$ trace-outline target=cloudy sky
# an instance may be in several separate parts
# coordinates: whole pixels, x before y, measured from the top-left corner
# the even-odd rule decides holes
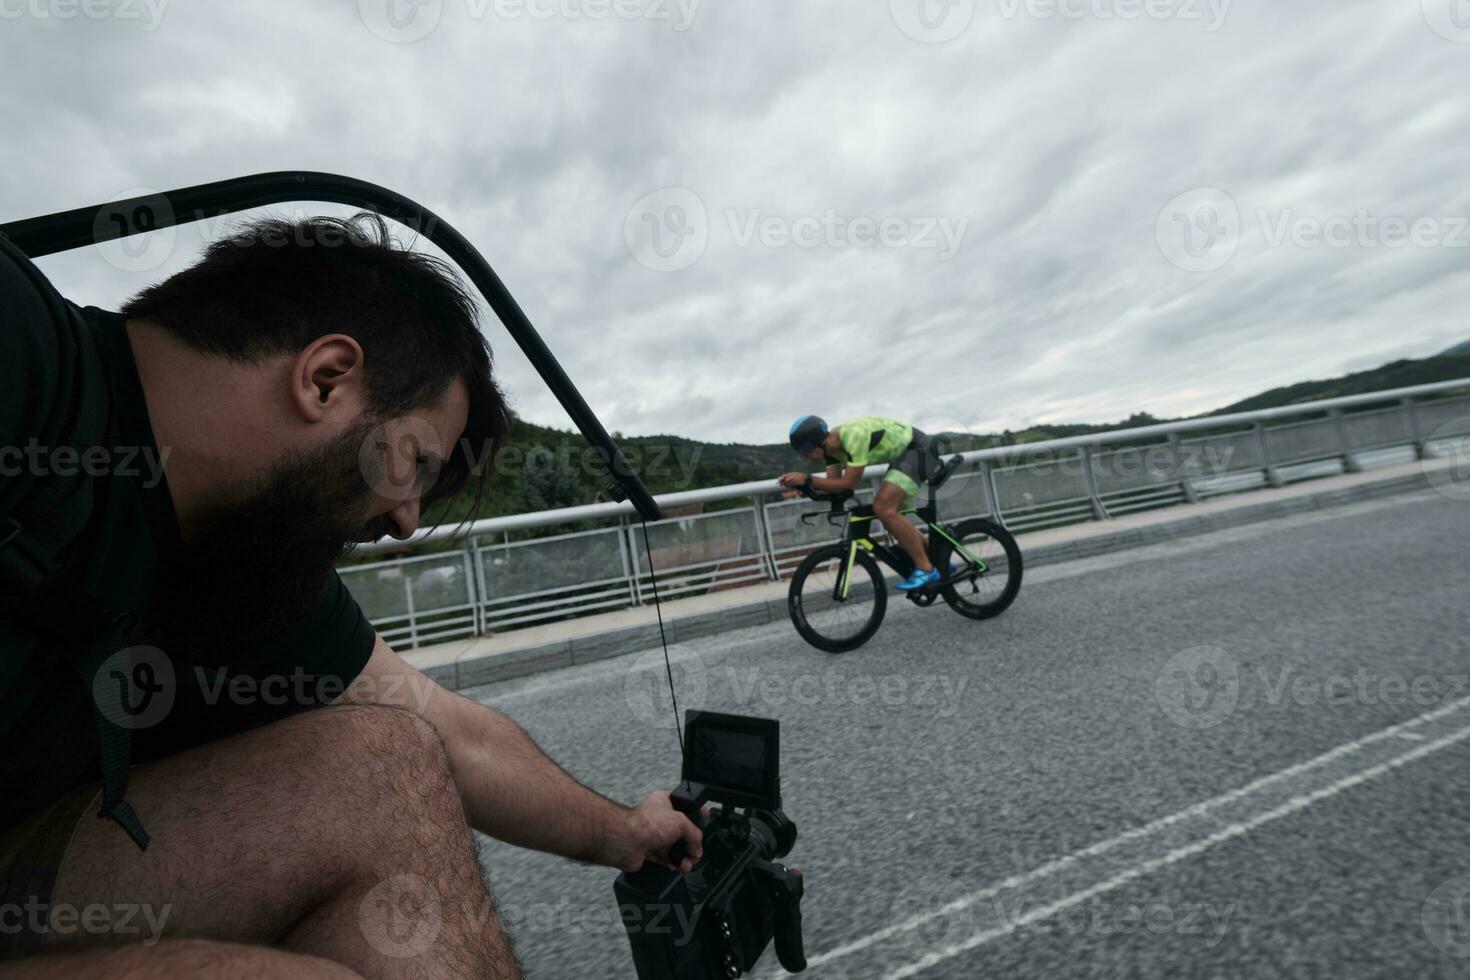
[[[386,185],[439,211],[487,255],[609,429],[737,441],[779,442],[796,414],[902,416],[929,428],[988,430],[1044,421],[1110,421],[1140,410],[1168,416],[1204,411],[1267,387],[1433,353],[1470,337],[1470,165],[1470,3],[1459,0],[856,0],[376,0],[229,5],[179,0],[0,0],[1,217],[7,220],[157,190],[281,168],[335,171]],[[40,263],[71,299],[107,306],[184,266],[228,224],[213,222],[158,236],[143,249],[87,248]],[[497,322],[486,321],[504,381],[523,416],[555,426],[569,423]],[[305,204],[294,213],[344,213]]]

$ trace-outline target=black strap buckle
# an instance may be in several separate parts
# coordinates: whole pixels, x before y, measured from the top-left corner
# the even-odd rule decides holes
[[[47,557],[26,546],[25,526],[11,516],[0,521],[0,596],[21,596],[48,578],[55,569]]]

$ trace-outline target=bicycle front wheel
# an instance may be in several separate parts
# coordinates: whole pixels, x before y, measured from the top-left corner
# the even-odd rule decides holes
[[[1006,529],[985,519],[973,518],[944,529],[948,536],[935,531],[934,561],[941,574],[954,575],[970,565],[972,574],[941,591],[945,601],[958,613],[972,619],[987,619],[999,615],[1013,602],[1020,588],[1022,575],[1022,557],[1014,538]]]
[[[830,653],[846,652],[861,646],[877,631],[885,612],[887,597],[882,574],[877,564],[866,552],[859,550],[853,559],[850,576],[846,576],[849,554],[847,545],[830,545],[817,549],[805,558],[792,578],[788,595],[789,613],[798,633],[811,645]]]

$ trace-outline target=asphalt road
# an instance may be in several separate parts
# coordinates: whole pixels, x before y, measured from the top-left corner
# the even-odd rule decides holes
[[[677,646],[673,653],[682,707],[699,706],[781,719],[785,805],[802,835],[790,859],[806,874],[805,936],[812,977],[1468,977],[1470,966],[1470,506],[1418,493],[1028,572],[1018,603],[997,621],[971,623],[940,605],[924,611],[896,601],[880,633],[861,650],[835,657],[808,647],[783,623]],[[678,757],[659,653],[645,653],[468,692],[514,716],[571,774],[625,802],[676,781]],[[486,841],[482,861],[530,978],[632,977],[631,959],[611,892],[613,873]],[[771,949],[756,974],[779,975]]]

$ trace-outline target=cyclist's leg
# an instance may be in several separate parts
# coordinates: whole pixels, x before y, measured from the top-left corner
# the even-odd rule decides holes
[[[924,540],[918,529],[900,513],[904,504],[918,488],[912,478],[899,472],[895,464],[885,476],[874,499],[874,512],[892,537],[912,558],[917,569],[924,572],[931,571],[933,567],[927,555]]]

